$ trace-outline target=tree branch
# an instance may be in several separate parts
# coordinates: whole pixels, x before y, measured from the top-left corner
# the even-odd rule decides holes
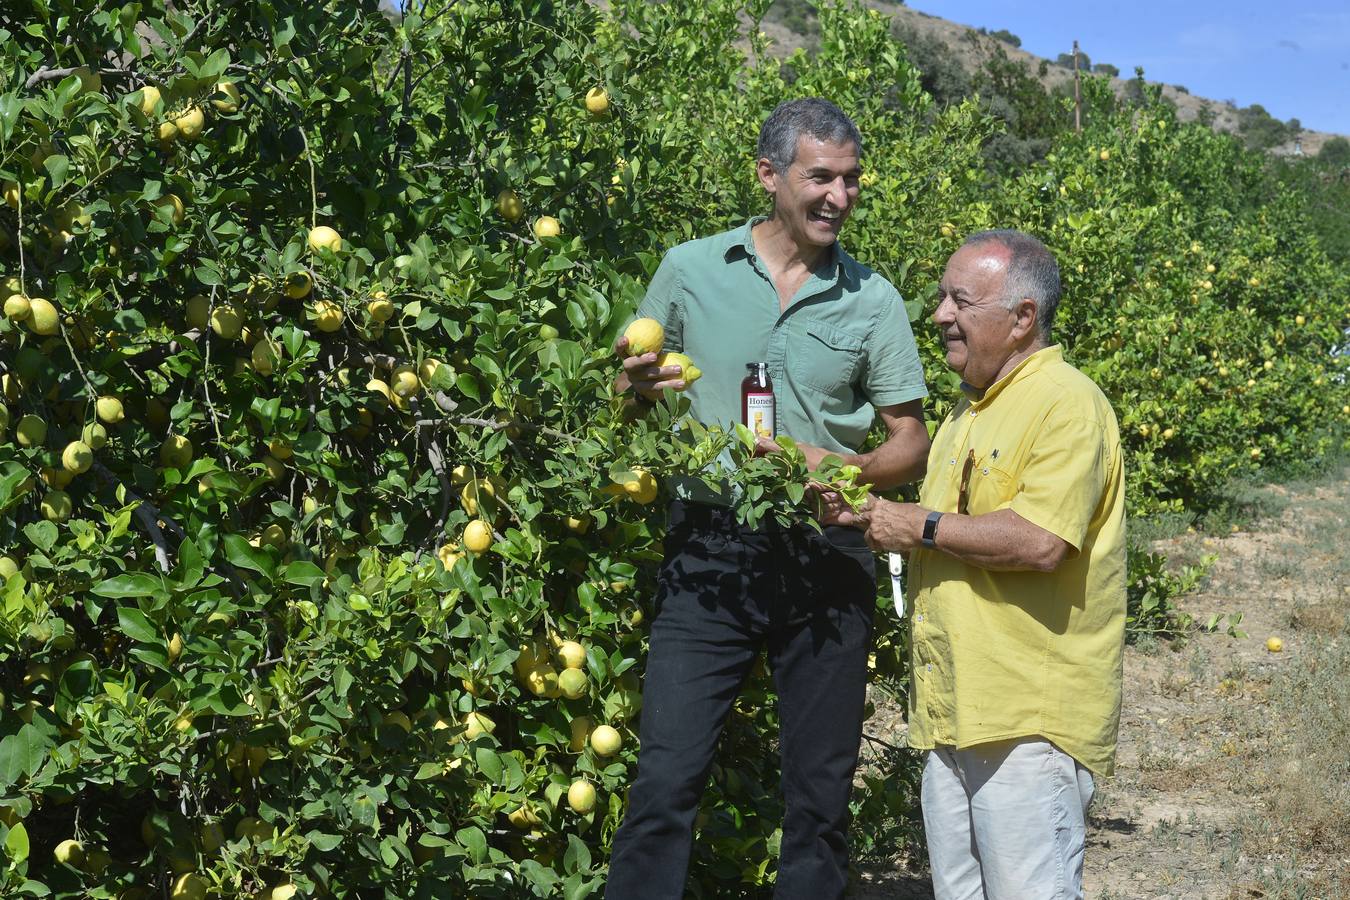
[[[456,426],[485,427],[497,431],[513,427],[541,434],[570,443],[576,443],[579,439],[572,435],[550,428],[516,420],[492,420],[475,417],[450,417],[443,419],[421,419],[413,423],[418,427],[433,427]]]

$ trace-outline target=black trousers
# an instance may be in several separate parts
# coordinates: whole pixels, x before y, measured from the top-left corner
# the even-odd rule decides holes
[[[615,837],[606,895],[611,900],[678,900],[684,893],[695,817],[726,716],[761,647],[766,648],[779,700],[782,787],[786,810],[775,898],[842,898],[847,880],[848,799],[859,750],[875,595],[875,558],[858,530],[830,527],[819,533],[809,526],[745,528],[724,508],[675,502],[659,582],[645,680],[637,779],[629,791],[627,815]]]

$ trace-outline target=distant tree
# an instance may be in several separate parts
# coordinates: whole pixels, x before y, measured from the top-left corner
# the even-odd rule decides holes
[[[942,105],[960,101],[972,92],[971,77],[949,45],[935,36],[924,34],[895,22],[892,26],[892,35],[905,46],[907,59],[921,72],[920,82],[926,92]]]
[[[1338,136],[1326,141],[1322,146],[1317,157],[1319,161],[1329,166],[1337,168],[1350,167],[1350,140],[1344,137]]]
[[[810,0],[774,0],[765,12],[764,19],[781,25],[797,34],[805,36],[819,34],[819,26],[816,7]]]
[[[1189,91],[1187,87],[1183,85],[1178,84],[1173,86],[1174,90],[1179,93],[1189,95]]]
[[[1022,43],[1020,37],[1005,29],[1000,29],[996,31],[989,32],[989,36],[1015,47],[1020,48]]]
[[[1055,64],[1065,68],[1073,69],[1074,65],[1074,57],[1072,53],[1060,53],[1055,61]],[[1090,71],[1092,67],[1089,55],[1080,49],[1078,56],[1078,67],[1080,71]]]
[[[1295,118],[1284,124],[1274,117],[1259,103],[1237,110],[1238,132],[1249,149],[1266,150],[1287,142],[1297,136],[1301,130],[1301,123]]]
[[[1103,74],[1112,77],[1119,77],[1120,71],[1118,67],[1109,63],[1097,63],[1092,66],[1092,72],[1096,74]]]

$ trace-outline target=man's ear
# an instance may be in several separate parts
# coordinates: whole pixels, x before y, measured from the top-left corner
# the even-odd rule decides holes
[[[771,196],[775,195],[777,190],[776,179],[776,172],[771,162],[766,158],[761,158],[757,161],[756,168],[757,178],[763,187]]]
[[[1038,303],[1032,298],[1022,298],[1014,308],[1015,320],[1012,331],[1013,340],[1020,341],[1030,334],[1034,334],[1039,331],[1038,316]]]

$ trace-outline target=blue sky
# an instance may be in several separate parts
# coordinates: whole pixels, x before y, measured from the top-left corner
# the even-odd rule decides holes
[[[1186,86],[1192,94],[1216,100],[1235,100],[1240,107],[1258,102],[1280,121],[1297,117],[1305,128],[1350,135],[1350,1],[1292,0],[1285,2],[1194,0],[1138,0],[1132,3],[1053,0],[1025,3],[989,0],[909,0],[908,7],[974,27],[1005,28],[1022,38],[1022,49],[1053,60],[1060,52],[1069,52],[1075,39],[1094,62],[1114,63],[1128,77],[1136,65],[1143,66],[1147,79]]]

